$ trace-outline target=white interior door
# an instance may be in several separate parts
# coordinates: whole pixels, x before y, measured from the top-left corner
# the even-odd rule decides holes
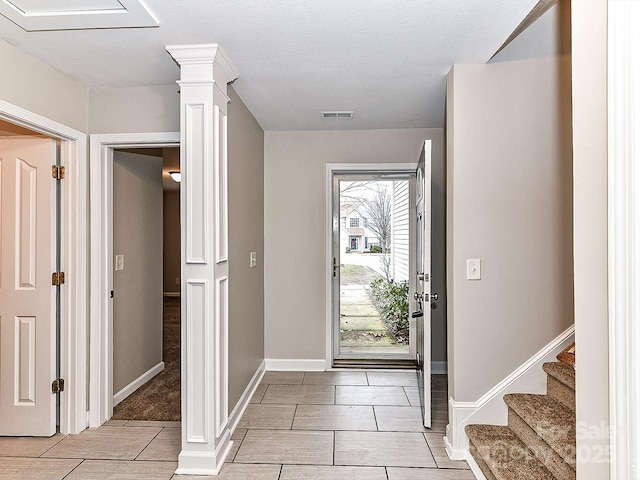
[[[56,208],[55,181],[52,177],[51,166],[55,163],[56,145],[54,140],[28,137],[22,138],[0,139],[0,236],[1,240],[0,269],[0,435],[50,436],[56,433],[56,395],[52,394],[51,385],[56,373],[56,288],[52,286],[51,278],[56,262]]]
[[[417,166],[416,177],[416,291],[414,297],[414,310],[412,314],[416,321],[416,361],[418,370],[420,395],[424,426],[430,429],[431,425],[431,341],[430,302],[437,298],[436,294],[432,297],[430,285],[431,285],[431,140],[426,140]]]

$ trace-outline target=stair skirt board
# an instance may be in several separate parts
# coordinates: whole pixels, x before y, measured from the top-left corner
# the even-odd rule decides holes
[[[113,405],[114,407],[120,403],[142,386],[164,370],[164,362],[160,362],[119,391],[113,395]]]
[[[487,480],[487,479],[473,456],[469,453],[468,452],[464,459],[465,460],[466,460],[472,472],[476,478],[476,480]]]
[[[508,409],[503,400],[504,395],[510,393],[545,393],[547,385],[547,376],[542,367],[543,363],[556,361],[556,355],[574,341],[575,326],[572,325],[484,395],[477,402],[456,402],[453,398],[449,397],[449,423],[446,428],[446,434],[444,438],[445,448],[449,457],[453,460],[466,460],[469,455],[469,439],[464,430],[467,424],[487,424],[506,425]]]

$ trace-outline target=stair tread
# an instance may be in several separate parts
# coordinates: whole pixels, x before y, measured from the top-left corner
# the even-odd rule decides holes
[[[497,480],[554,480],[553,476],[549,471],[508,426],[491,425],[466,425],[465,430],[475,450],[492,472]]]
[[[568,464],[575,468],[576,461],[575,457],[576,447],[575,413],[548,395],[528,394],[506,394],[504,398],[505,403],[530,426],[533,431],[543,440]]]
[[[549,362],[543,364],[543,370],[549,375],[553,377],[570,388],[575,390],[575,369],[571,366],[561,362]]]

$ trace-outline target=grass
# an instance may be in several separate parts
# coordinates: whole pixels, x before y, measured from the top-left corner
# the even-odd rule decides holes
[[[345,264],[345,265],[341,267],[341,274],[344,275],[361,275],[365,274],[366,271],[364,266],[359,265],[355,265]]]

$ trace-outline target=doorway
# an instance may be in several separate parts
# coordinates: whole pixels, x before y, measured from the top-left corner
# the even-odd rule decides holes
[[[131,149],[115,149],[113,157],[112,234],[113,244],[112,292],[113,330],[113,420],[180,421],[180,243],[179,184],[174,178],[179,169],[179,148],[136,148]]]
[[[5,342],[11,338],[19,339],[8,348],[1,348],[0,365],[8,371],[3,372],[2,384],[11,387],[3,389],[1,418],[7,423],[2,429],[3,434],[28,436],[53,434],[57,430],[65,434],[78,433],[86,427],[85,364],[77,365],[74,359],[83,357],[86,348],[84,314],[86,287],[85,271],[87,263],[84,230],[86,214],[86,185],[81,181],[86,171],[84,134],[0,100],[0,122],[3,138],[14,136],[21,144],[27,136],[42,143],[44,150],[35,156],[28,152],[3,154],[4,162],[0,162],[0,176],[3,180],[1,211],[3,220],[2,233],[2,290],[10,294],[10,301],[0,300],[3,309],[18,305],[19,312],[2,311],[3,331],[0,337]],[[59,387],[52,393],[53,385]]]
[[[96,159],[96,168],[91,170],[92,213],[91,218],[91,230],[94,248],[99,254],[93,257],[94,265],[92,272],[92,296],[91,303],[95,313],[92,317],[91,339],[94,346],[90,352],[91,373],[89,421],[90,427],[98,427],[113,416],[113,367],[112,363],[113,353],[112,299],[110,293],[113,288],[112,281],[114,258],[111,242],[111,229],[108,220],[110,216],[110,203],[111,181],[110,166],[113,161],[114,150],[119,149],[146,148],[166,148],[179,146],[180,136],[176,131],[167,133],[98,135],[91,136],[92,157]],[[162,298],[162,280],[160,279],[159,288],[160,298]],[[127,268],[126,254],[123,267]],[[163,201],[161,196],[159,204]]]
[[[333,209],[332,214],[333,233],[332,238],[332,366],[398,367],[415,368],[416,332],[409,310],[409,294],[416,288],[411,266],[415,253],[411,247],[415,236],[415,212],[411,205],[412,192],[415,192],[415,171],[374,170],[363,168],[362,170],[334,172],[332,182]]]

